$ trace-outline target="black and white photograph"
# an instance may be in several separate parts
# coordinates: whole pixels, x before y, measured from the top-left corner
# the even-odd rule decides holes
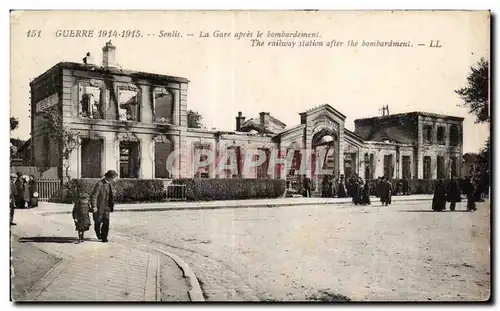
[[[491,300],[491,267],[490,54],[491,11],[466,10],[331,11],[327,10],[225,11],[88,11],[14,10],[10,12],[10,292],[11,302],[311,302],[486,302]]]

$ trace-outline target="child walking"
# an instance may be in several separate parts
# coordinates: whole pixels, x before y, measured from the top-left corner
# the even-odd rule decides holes
[[[89,200],[89,195],[85,193],[80,193],[75,203],[72,214],[75,225],[75,228],[78,233],[78,239],[79,243],[84,241],[84,232],[89,230],[91,224],[89,214],[91,211]]]

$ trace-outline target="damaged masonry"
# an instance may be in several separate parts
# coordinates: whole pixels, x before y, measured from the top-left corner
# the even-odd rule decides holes
[[[463,118],[422,112],[411,112],[355,120],[355,128],[353,132],[344,127],[346,116],[327,103],[300,113],[300,124],[289,127],[266,111],[247,119],[240,111],[236,117],[235,131],[224,131],[187,128],[188,78],[119,69],[116,60],[116,47],[109,41],[103,48],[102,65],[95,65],[89,52],[82,63],[60,62],[31,82],[32,116],[32,165],[44,167],[59,167],[60,178],[94,178],[102,176],[107,170],[116,170],[121,178],[160,178],[165,179],[188,178],[269,178],[295,180],[302,174],[311,177],[314,184],[321,185],[322,172],[318,173],[317,167],[336,176],[358,174],[367,180],[378,177],[433,179],[438,177],[461,176]],[[62,153],[62,141],[52,141],[46,131],[44,115],[47,109],[54,108],[68,131],[78,136],[78,143],[65,159]],[[233,151],[237,158],[237,170],[217,170],[215,161],[197,168],[193,163],[207,160],[203,150],[210,151],[218,158]],[[248,150],[258,150],[267,156],[261,165],[244,169],[244,161]],[[293,152],[291,164],[287,167],[269,164],[270,154],[276,151],[283,155]],[[301,150],[311,151],[311,166],[304,172],[300,172]],[[172,162],[173,168],[167,168],[167,159],[173,151],[178,154]],[[193,156],[200,157],[193,162]]]

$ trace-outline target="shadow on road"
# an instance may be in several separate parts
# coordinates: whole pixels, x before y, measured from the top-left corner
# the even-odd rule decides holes
[[[34,237],[23,237],[19,239],[19,242],[24,243],[28,242],[43,243],[74,243],[79,240],[78,239],[77,237],[65,237],[45,236],[38,236]]]

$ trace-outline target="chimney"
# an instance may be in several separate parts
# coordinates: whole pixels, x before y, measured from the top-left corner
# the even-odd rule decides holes
[[[92,55],[91,56],[90,52],[87,52],[85,57],[83,59],[83,63],[87,65],[94,65],[94,59]]]
[[[111,67],[117,68],[117,65],[115,61],[116,48],[110,41],[106,43],[106,44],[102,49],[103,53],[102,57],[102,66],[106,68]]]
[[[269,125],[270,117],[270,113],[268,112],[261,112],[259,113],[260,117],[260,124],[264,126]]]
[[[240,112],[239,110],[238,115],[236,118],[236,131],[240,131],[241,127],[245,120],[245,117],[243,116],[241,110]]]

